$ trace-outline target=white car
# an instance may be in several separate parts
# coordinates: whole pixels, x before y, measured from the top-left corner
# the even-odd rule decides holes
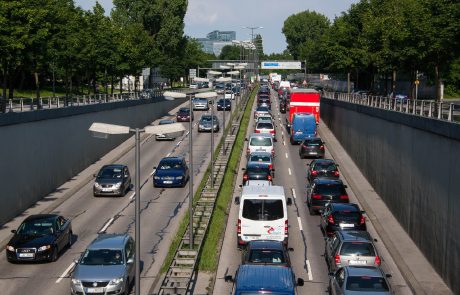
[[[258,152],[267,152],[271,154],[273,156],[275,155],[274,144],[274,140],[272,134],[266,133],[255,133],[250,136],[248,140],[247,155],[250,155],[251,153]]]
[[[229,90],[226,90],[225,93],[225,99],[232,99],[232,100],[234,99],[234,95],[233,91]]]

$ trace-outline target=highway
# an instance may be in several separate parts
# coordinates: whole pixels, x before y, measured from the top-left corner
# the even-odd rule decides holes
[[[299,294],[326,294],[328,283],[328,272],[326,263],[323,256],[324,250],[324,239],[319,226],[319,216],[309,216],[306,204],[306,175],[307,163],[312,160],[299,160],[298,150],[299,146],[291,146],[284,125],[284,115],[279,113],[275,92],[272,91],[272,113],[276,120],[276,135],[278,140],[275,144],[275,170],[274,185],[284,185],[286,195],[293,198],[293,206],[288,206],[289,234],[289,247],[293,247],[294,251],[289,253],[296,276],[305,279],[305,286],[296,288]],[[224,275],[234,275],[241,260],[241,252],[237,249],[236,232],[238,205],[232,204],[230,210],[219,262],[213,294],[230,294],[233,285],[224,281]],[[390,282],[396,294],[412,294],[412,293],[395,264],[393,259],[384,245],[369,219],[367,218],[368,232],[379,241],[375,243],[382,260],[382,267],[385,272],[392,274]],[[242,184],[242,169],[247,164],[244,158],[240,164],[237,183]],[[350,202],[359,203],[352,189],[348,186],[347,191],[350,198]],[[247,136],[253,132],[253,118],[249,126]],[[237,187],[234,192],[234,196],[240,196],[241,188]],[[328,149],[328,145],[326,141],[326,158],[332,158]],[[322,125],[319,131],[320,136],[327,132]],[[348,184],[347,180],[342,177],[343,183]],[[346,167],[339,167],[342,172]]]
[[[70,281],[69,277],[74,265],[73,261],[76,260],[98,233],[129,233],[134,238],[134,190],[129,191],[123,198],[104,197],[94,198],[92,191],[93,181],[90,181],[68,199],[54,209],[51,213],[57,213],[71,219],[74,236],[73,244],[71,248],[62,253],[57,261],[53,263],[35,263],[12,264],[6,261],[4,248],[0,254],[0,289],[2,295],[15,294],[70,294]],[[183,188],[175,188],[167,189],[153,188],[151,175],[153,167],[157,165],[161,158],[167,156],[185,156],[188,164],[189,138],[188,133],[172,142],[157,142],[153,135],[144,137],[141,143],[141,246],[141,293],[146,295],[156,279],[172,239],[175,235],[181,218],[185,213],[188,207],[188,185]],[[210,161],[210,133],[197,133],[197,124],[202,112],[196,110],[193,131],[194,187],[197,188]],[[35,208],[31,208],[21,216],[3,226],[0,230],[0,237],[7,237],[11,229],[15,229],[21,220],[25,218]],[[134,149],[129,149],[127,153],[121,155],[117,163],[128,164],[134,181],[135,164]],[[216,146],[222,134],[222,112],[215,112],[220,119],[221,129],[215,136]],[[55,198],[51,197],[45,198],[51,206]],[[122,145],[111,153],[122,153]],[[77,185],[71,180],[69,186]],[[187,101],[181,106],[189,106]],[[229,111],[226,115],[228,125]],[[85,170],[79,174],[90,173]],[[175,114],[175,110],[171,110],[170,114]],[[166,116],[171,119],[176,116]],[[133,137],[127,141],[133,142]]]

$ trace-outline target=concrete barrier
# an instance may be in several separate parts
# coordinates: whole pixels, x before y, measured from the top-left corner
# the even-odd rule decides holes
[[[100,122],[124,125],[132,127],[142,127],[166,114],[173,108],[186,100],[183,99],[168,101],[162,99],[157,101],[147,100],[127,101],[112,103],[55,109],[31,112],[3,114],[0,118],[0,136],[2,140],[0,146],[0,186],[3,190],[0,194],[0,226],[16,216],[74,176],[129,137],[121,135],[111,136],[106,140],[101,140],[92,136],[88,129],[92,122]]]
[[[460,266],[460,196],[459,176],[460,172],[460,124],[453,123],[375,108],[322,98],[320,111],[321,118],[332,131],[397,219],[455,294],[460,294],[460,281],[457,276]]]

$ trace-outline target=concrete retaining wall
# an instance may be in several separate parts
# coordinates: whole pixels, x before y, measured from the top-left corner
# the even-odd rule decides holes
[[[185,100],[181,99],[172,101],[159,100],[154,102],[150,100],[130,101],[93,105],[29,112],[4,114],[0,116],[0,161],[1,165],[0,174],[0,186],[3,190],[0,194],[0,225],[21,213],[28,208],[104,155],[129,137],[121,135],[110,136],[107,140],[95,139],[88,130],[92,122],[100,122],[118,124],[133,127],[142,127],[167,113]]]
[[[460,180],[460,125],[406,114],[336,101],[322,98],[321,103],[321,118],[333,132],[379,195],[380,195],[394,215],[455,294],[460,294],[460,281],[457,274],[460,269]]]

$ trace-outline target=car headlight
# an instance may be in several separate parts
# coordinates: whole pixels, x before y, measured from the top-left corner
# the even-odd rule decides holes
[[[113,279],[109,282],[109,285],[118,285],[122,283],[123,283],[124,279],[123,277],[119,278]]]
[[[199,128],[204,128],[204,125],[201,125],[200,123]]]
[[[158,176],[154,176],[154,177],[155,180],[159,180],[161,178]]]
[[[81,281],[77,279],[72,278],[71,281],[74,286],[81,286]]]
[[[183,176],[177,176],[176,179],[178,180],[182,180],[183,178]]]
[[[101,185],[97,182],[95,182],[94,185],[94,187],[100,189],[101,187]]]
[[[46,245],[39,247],[37,250],[38,252],[45,251],[51,248],[51,245]]]
[[[122,183],[120,182],[115,184],[114,183],[114,188],[118,189],[119,188],[121,187]]]
[[[15,250],[15,248],[13,246],[7,245],[6,248],[8,251],[14,252]]]

